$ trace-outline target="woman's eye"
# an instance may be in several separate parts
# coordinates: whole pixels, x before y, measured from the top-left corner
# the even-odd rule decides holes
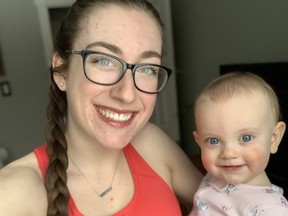
[[[208,143],[214,145],[219,143],[219,140],[216,138],[209,138],[208,141]]]
[[[158,73],[159,69],[156,67],[149,66],[146,66],[138,68],[138,71],[142,73],[140,74],[147,75],[156,75]]]
[[[111,65],[111,61],[109,59],[105,58],[100,58],[95,62],[104,66],[108,66]]]
[[[241,141],[246,142],[248,142],[252,140],[253,138],[253,136],[251,135],[244,135],[242,136],[241,137]]]
[[[87,59],[87,64],[91,64],[91,66],[102,67],[108,67],[113,66],[114,62],[113,64],[113,59],[109,58],[108,56],[96,54],[90,54]]]
[[[148,67],[145,67],[141,68],[141,73],[149,75],[153,73],[153,72],[152,68]]]

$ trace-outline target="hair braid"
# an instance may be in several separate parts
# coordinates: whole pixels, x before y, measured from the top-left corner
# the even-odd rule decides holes
[[[49,163],[46,171],[45,180],[45,186],[47,191],[48,203],[47,216],[68,216],[68,207],[67,203],[69,198],[69,192],[66,184],[67,180],[67,176],[66,171],[68,166],[67,149],[67,143],[66,139],[64,135],[66,129],[65,118],[67,110],[66,100],[66,96],[65,92],[60,91],[51,77],[52,81],[50,88],[50,103],[48,107],[48,111],[47,115],[48,119],[47,131],[46,135],[47,141],[47,150],[49,157]],[[51,75],[52,77],[52,68],[51,70]]]

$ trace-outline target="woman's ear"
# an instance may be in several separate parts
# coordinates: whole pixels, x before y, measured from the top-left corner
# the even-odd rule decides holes
[[[62,72],[64,73],[57,72],[53,72],[53,78],[56,84],[61,91],[66,91],[66,73]],[[55,52],[52,59],[52,68],[58,67],[62,65],[64,61],[63,60],[60,56],[58,52]]]
[[[277,152],[278,148],[279,145],[281,141],[285,131],[286,127],[285,123],[283,121],[279,121],[276,125],[273,130],[272,137],[271,150],[269,151],[273,154]]]

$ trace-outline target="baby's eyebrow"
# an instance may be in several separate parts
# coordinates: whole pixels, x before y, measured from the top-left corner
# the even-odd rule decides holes
[[[244,133],[255,133],[260,129],[258,129],[254,127],[248,127],[246,128],[241,128],[243,129],[239,130],[239,133],[243,134]]]

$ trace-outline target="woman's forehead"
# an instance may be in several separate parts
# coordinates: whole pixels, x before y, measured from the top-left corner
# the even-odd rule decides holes
[[[139,9],[133,9],[124,7],[116,6],[107,6],[100,9],[91,10],[82,23],[82,27],[80,32],[78,36],[75,41],[75,44],[79,44],[83,48],[89,44],[98,41],[104,41],[115,45],[121,47],[141,48],[150,49],[155,49],[161,53],[162,41],[161,32],[155,20],[146,12]]]

